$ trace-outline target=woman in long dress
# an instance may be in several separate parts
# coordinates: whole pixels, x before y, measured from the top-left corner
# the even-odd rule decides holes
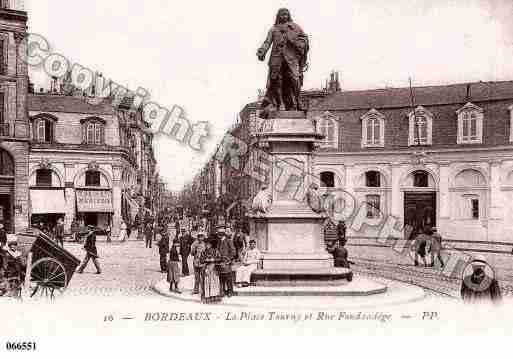
[[[221,262],[221,257],[219,252],[213,245],[212,239],[206,240],[206,247],[201,256],[200,261],[202,269],[201,278],[201,287],[200,291],[201,295],[201,301],[204,303],[213,303],[222,301],[219,273],[217,271],[217,264]]]
[[[119,238],[120,242],[125,242],[127,238],[127,226],[123,219],[121,222],[120,229],[120,233]]]

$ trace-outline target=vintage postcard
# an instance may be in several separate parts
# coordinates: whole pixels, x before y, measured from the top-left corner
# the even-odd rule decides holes
[[[513,60],[513,3],[508,0],[357,0],[218,2],[132,1],[0,0],[0,354],[51,353],[49,341],[64,336],[71,338],[135,338],[261,335],[323,336],[452,335],[511,335],[513,280]]]

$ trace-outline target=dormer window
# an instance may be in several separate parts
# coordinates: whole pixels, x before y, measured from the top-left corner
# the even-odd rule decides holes
[[[471,143],[482,143],[483,113],[483,109],[468,102],[467,104],[457,111],[456,110],[458,121],[458,127],[457,142],[458,144]]]
[[[97,145],[101,145],[105,143],[105,120],[100,118],[94,117],[92,118],[88,118],[81,121],[83,128],[83,142],[86,144]]]
[[[421,106],[419,106],[408,115],[409,119],[409,139],[408,144],[409,146],[422,145],[432,145],[432,126],[433,116],[431,113]]]
[[[318,130],[323,136],[324,134],[324,138],[319,145],[324,148],[337,148],[338,136],[338,128],[336,118],[335,116],[328,112],[326,112],[322,117],[317,120]]]
[[[57,121],[57,117],[47,114],[43,114],[32,117],[33,139],[35,142],[42,143],[54,143],[55,124]]]
[[[372,109],[363,116],[361,117],[362,123],[362,147],[384,147],[384,117],[381,113],[374,109]]]

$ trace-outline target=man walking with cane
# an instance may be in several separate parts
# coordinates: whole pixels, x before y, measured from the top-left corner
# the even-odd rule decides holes
[[[98,255],[96,245],[96,237],[95,230],[93,226],[88,226],[87,229],[88,231],[83,248],[86,252],[83,262],[79,268],[78,267],[77,273],[83,273],[83,271],[87,265],[91,258],[97,270],[96,274],[101,274],[100,266],[98,260]]]

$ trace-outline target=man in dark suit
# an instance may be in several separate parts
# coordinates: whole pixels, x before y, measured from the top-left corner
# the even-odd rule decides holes
[[[180,255],[182,259],[182,275],[187,277],[190,273],[188,263],[188,258],[190,254],[191,250],[191,246],[194,240],[192,236],[187,232],[185,228],[182,228],[181,233],[179,237],[180,251]]]
[[[233,295],[233,283],[232,262],[236,254],[236,251],[233,242],[227,235],[224,227],[220,227],[217,229],[218,233],[218,250],[222,259],[222,261],[219,266],[222,292],[229,297]]]
[[[145,224],[145,230],[146,248],[152,248],[153,231],[153,226],[151,222],[149,222]]]
[[[64,245],[64,222],[62,218],[59,218],[55,228],[55,239],[57,243],[61,245],[62,248]]]
[[[101,274],[100,266],[98,260],[98,255],[96,245],[96,239],[95,228],[92,226],[88,226],[85,241],[83,248],[86,252],[83,262],[76,272],[83,273],[84,268],[86,267],[91,258],[97,270],[96,274]]]
[[[156,239],[158,240],[157,244],[159,248],[160,263],[160,267],[162,272],[167,272],[167,253],[168,253],[170,249],[169,242],[169,236],[167,232],[168,231],[163,228],[161,228],[159,233],[156,235]]]

